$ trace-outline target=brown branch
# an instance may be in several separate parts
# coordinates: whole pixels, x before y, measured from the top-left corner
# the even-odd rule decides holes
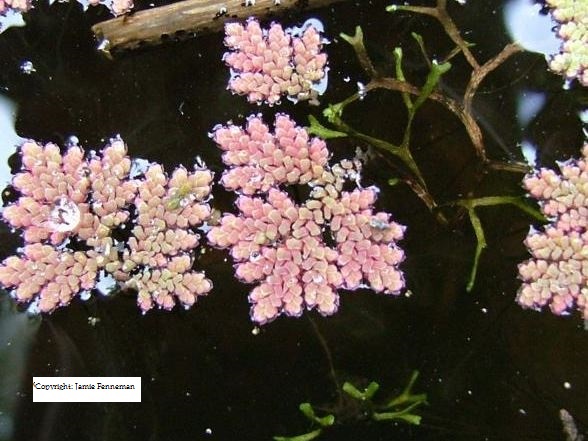
[[[531,173],[534,168],[529,165],[522,162],[514,162],[492,161],[488,161],[486,166],[490,169],[509,172],[516,173],[524,174]]]
[[[482,131],[473,116],[468,112],[464,108],[459,102],[438,92],[432,92],[429,96],[429,98],[440,103],[458,117],[464,126],[473,145],[478,156],[485,162],[487,161],[483,139]],[[372,80],[366,87],[366,91],[378,88],[383,88],[396,91],[408,93],[418,96],[420,93],[420,89],[413,85],[393,78],[386,77]]]
[[[437,13],[436,17],[441,23],[447,34],[456,45],[460,48],[468,62],[475,70],[479,68],[479,64],[474,56],[469,49],[468,45],[461,36],[461,33],[449,15],[446,8],[446,0],[437,0]]]
[[[172,37],[182,34],[214,32],[220,30],[226,21],[238,19],[244,19],[251,16],[263,16],[271,14],[279,14],[295,7],[309,9],[322,7],[342,0],[308,0],[304,2],[297,0],[185,0],[164,6],[141,11],[98,23],[91,28],[104,49],[109,50],[120,48],[132,49],[137,47],[141,44],[159,44],[165,36]]]
[[[471,74],[470,80],[465,91],[463,105],[466,113],[470,114],[472,109],[472,101],[476,93],[479,86],[488,74],[497,68],[512,55],[523,50],[521,46],[516,43],[510,43],[504,47],[502,51],[483,65],[473,70]]]
[[[373,64],[372,61],[368,55],[367,50],[365,46],[363,32],[361,27],[357,26],[355,30],[355,34],[353,36],[342,33],[339,35],[352,46],[355,52],[359,62],[362,67],[371,78],[379,77],[380,76]]]
[[[437,0],[436,7],[429,7],[402,5],[392,5],[389,10],[411,11],[410,12],[431,16],[436,19],[443,27],[446,33],[449,37],[460,49],[469,64],[475,69],[479,68],[479,64],[474,56],[469,49],[467,42],[462,38],[459,30],[448,13],[446,7],[446,0]]]

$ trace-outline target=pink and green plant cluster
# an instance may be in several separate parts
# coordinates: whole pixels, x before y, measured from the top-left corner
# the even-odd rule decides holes
[[[262,29],[258,21],[251,19],[244,25],[240,23],[228,23],[225,27],[225,45],[231,50],[224,55],[224,60],[231,69],[231,77],[228,88],[235,93],[246,96],[250,102],[276,104],[284,94],[295,101],[308,100],[315,102],[325,85],[327,55],[321,52],[323,43],[319,30],[312,24],[308,24],[299,29],[283,29],[280,24],[274,23],[267,29]]]
[[[570,80],[576,79],[584,86],[588,86],[588,2],[584,0],[546,0],[546,5],[550,8],[553,19],[558,23],[555,29],[557,35],[561,40],[561,44],[560,53],[553,56],[549,62],[550,69],[564,76]]]
[[[115,16],[119,16],[128,13],[133,9],[134,5],[133,0],[77,0],[86,8],[89,6],[96,6],[101,4],[107,7],[111,13]]]
[[[201,241],[197,231],[212,215],[208,204],[213,174],[203,167],[189,171],[180,166],[168,177],[160,164],[152,164],[136,177],[124,142],[117,137],[99,153],[87,154],[77,145],[64,152],[54,144],[41,145],[31,140],[21,147],[22,169],[12,181],[17,200],[3,209],[3,220],[23,232],[24,247],[0,264],[0,284],[11,291],[18,302],[31,304],[36,311],[49,312],[92,290],[103,277],[110,277],[122,287],[138,292],[138,305],[143,312],[155,307],[170,310],[177,302],[187,308],[212,289],[212,283],[200,272],[193,269],[194,251]],[[219,248],[229,248],[236,265],[236,276],[244,282],[257,284],[249,294],[252,321],[263,325],[281,315],[300,316],[305,309],[314,309],[326,316],[336,312],[339,305],[338,290],[368,287],[379,293],[398,295],[404,287],[404,277],[398,267],[405,254],[396,244],[403,236],[405,228],[392,220],[389,214],[374,210],[378,189],[360,186],[361,163],[355,159],[329,164],[330,153],[323,139],[313,138],[284,113],[276,116],[273,133],[259,116],[251,115],[245,128],[232,125],[215,127],[212,137],[223,151],[223,160],[227,167],[220,181],[225,188],[238,193],[237,214],[227,214],[207,232],[208,242]],[[326,78],[326,55],[321,52],[323,42],[317,28],[310,23],[297,30],[284,31],[278,23],[263,31],[255,20],[243,24],[227,24],[225,43],[233,50],[224,57],[234,74],[228,86],[234,91],[248,96],[249,101],[276,103],[283,94],[298,100],[317,98],[316,83]]]
[[[588,143],[583,146],[583,158],[579,160],[574,159],[559,164],[560,173],[550,169],[543,168],[525,178],[524,185],[532,197],[539,201],[542,212],[551,221],[541,232],[531,228],[525,242],[532,258],[519,265],[519,274],[523,282],[517,296],[517,302],[524,307],[539,310],[547,305],[555,315],[568,314],[574,307],[580,311],[585,321],[588,319]]]
[[[226,188],[240,193],[236,203],[238,214],[224,214],[219,224],[208,232],[208,241],[219,248],[229,248],[235,263],[237,277],[247,283],[257,283],[249,295],[252,321],[262,324],[270,322],[280,315],[300,316],[305,309],[315,309],[324,316],[337,312],[339,304],[338,289],[354,290],[360,287],[368,287],[377,292],[398,295],[404,287],[403,273],[397,268],[405,254],[395,243],[403,237],[404,227],[391,220],[389,214],[375,211],[374,206],[377,196],[377,188],[361,188],[359,184],[361,165],[359,161],[344,160],[329,166],[329,152],[324,141],[310,137],[305,129],[297,126],[287,115],[279,114],[275,120],[273,134],[259,116],[251,115],[245,128],[234,125],[216,127],[212,137],[224,152],[223,161],[229,167],[220,181]],[[343,191],[344,183],[354,183],[355,190]],[[305,190],[309,196],[298,195]]]
[[[211,290],[211,284],[201,273],[192,271],[192,252],[198,244],[198,237],[193,231],[208,215],[210,209],[207,203],[212,175],[208,170],[197,170],[189,173],[183,168],[176,169],[169,180],[160,166],[152,165],[141,179],[131,178],[132,163],[123,140],[116,138],[98,154],[87,155],[80,147],[72,146],[64,154],[56,144],[41,145],[33,141],[27,141],[21,146],[22,170],[13,178],[12,185],[18,193],[18,200],[3,209],[2,216],[11,226],[23,231],[24,246],[17,255],[8,257],[0,266],[0,285],[12,290],[14,298],[20,303],[32,303],[39,311],[48,312],[68,304],[76,296],[93,289],[101,278],[110,275],[124,287],[134,287],[139,293],[138,304],[144,312],[155,305],[170,310],[177,300],[188,308],[200,296]],[[131,237],[125,242],[117,240],[113,232],[130,230]]]
[[[32,5],[32,0],[0,0],[0,17],[5,16],[10,13],[19,13],[26,12],[31,9]]]

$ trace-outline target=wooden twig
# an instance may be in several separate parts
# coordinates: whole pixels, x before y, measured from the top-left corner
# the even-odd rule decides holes
[[[98,23],[91,28],[100,43],[101,50],[109,51],[115,49],[132,49],[144,44],[158,44],[167,37],[173,38],[186,34],[200,34],[220,30],[226,21],[246,18],[252,16],[263,16],[271,14],[279,14],[291,8],[309,9],[322,7],[342,0],[226,0],[185,0],[164,6],[141,11]]]

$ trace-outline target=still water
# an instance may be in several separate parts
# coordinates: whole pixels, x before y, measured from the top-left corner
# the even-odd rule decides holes
[[[214,282],[214,291],[190,310],[154,311],[142,316],[132,295],[96,296],[85,302],[78,300],[48,316],[28,318],[4,292],[0,299],[0,440],[270,440],[275,435],[292,435],[311,431],[309,421],[297,410],[301,401],[332,410],[338,399],[336,384],[349,381],[364,388],[372,379],[380,383],[382,399],[399,394],[413,370],[421,371],[413,391],[428,394],[428,405],[418,411],[423,418],[420,426],[367,420],[352,407],[336,408],[338,420],[320,439],[331,440],[566,440],[558,412],[566,408],[584,434],[588,423],[588,335],[578,314],[563,317],[521,309],[514,301],[518,287],[517,264],[529,257],[523,243],[532,220],[515,208],[504,206],[480,209],[487,241],[474,290],[465,292],[476,240],[466,214],[454,215],[443,225],[405,184],[387,185],[398,171],[376,155],[364,169],[363,183],[381,188],[377,207],[408,227],[402,244],[407,257],[402,265],[410,295],[393,298],[362,290],[341,293],[340,311],[329,319],[312,312],[298,319],[282,317],[258,330],[250,320],[247,295],[251,288],[235,280],[229,253],[208,248],[195,264]],[[109,17],[106,9],[91,8],[84,13],[79,3],[41,3],[25,17],[26,27],[13,27],[0,35],[0,185],[7,186],[18,162],[15,145],[27,138],[64,145],[74,135],[85,148],[99,148],[117,133],[127,142],[130,156],[158,162],[170,169],[180,164],[191,166],[199,156],[219,177],[223,169],[219,151],[208,135],[214,125],[232,120],[240,124],[248,114],[262,112],[269,122],[277,111],[288,112],[301,126],[328,104],[341,101],[369,81],[349,45],[338,36],[362,25],[368,51],[376,67],[389,76],[394,72],[393,48],[403,47],[405,74],[416,84],[422,84],[428,68],[410,32],[422,34],[430,58],[441,58],[454,47],[437,22],[430,17],[408,13],[387,14],[387,1],[345,1],[323,9],[283,16],[282,23],[293,27],[312,17],[322,21],[329,41],[329,85],[319,107],[285,102],[273,108],[255,106],[225,90],[229,74],[222,62],[222,34],[214,34],[116,54],[111,61],[98,51],[89,26]],[[517,53],[484,80],[474,100],[474,115],[483,132],[489,158],[501,161],[530,161],[545,167],[579,154],[583,139],[581,115],[588,103],[588,94],[576,84],[565,90],[563,79],[547,71],[543,50],[554,51],[545,20],[538,24],[523,14],[539,15],[539,7],[520,1],[471,1],[464,5],[452,1],[447,7],[478,60],[486,61],[515,37],[533,52]],[[461,122],[439,105],[427,101],[415,118],[411,150],[435,199],[442,204],[467,196],[521,195],[521,173],[482,169]],[[141,376],[142,403],[31,403],[31,376]],[[365,133],[398,143],[406,123],[406,112],[399,92],[376,91],[345,109],[346,122]],[[439,86],[448,97],[461,97],[471,69],[459,54]],[[0,258],[14,254],[22,239],[1,224]],[[328,142],[336,158],[352,157],[359,142],[343,139]],[[223,211],[234,211],[234,195],[216,186],[213,206]],[[150,7],[141,1],[138,10]]]

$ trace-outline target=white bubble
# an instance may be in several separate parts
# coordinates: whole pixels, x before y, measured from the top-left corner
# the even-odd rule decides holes
[[[78,226],[81,220],[81,214],[77,204],[66,197],[62,197],[54,202],[52,211],[50,212],[49,219],[46,224],[49,229],[58,232],[71,232]]]
[[[80,145],[79,144],[79,139],[77,136],[73,135],[72,135],[68,137],[66,141],[66,146],[69,148]]]
[[[36,72],[36,70],[32,62],[28,60],[26,61],[25,61],[20,65],[20,69],[22,73],[29,75],[34,72]]]
[[[357,82],[358,93],[360,101],[361,100],[363,100],[367,94],[366,86],[361,82]]]

